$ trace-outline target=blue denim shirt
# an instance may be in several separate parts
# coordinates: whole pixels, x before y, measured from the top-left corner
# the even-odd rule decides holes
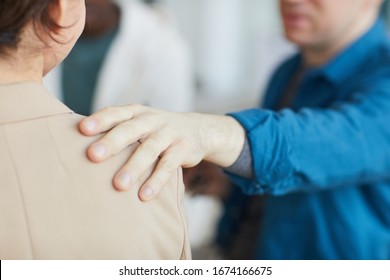
[[[231,114],[245,127],[253,159],[254,179],[250,180],[230,174],[234,182],[249,194],[268,194],[259,239],[257,258],[264,259],[390,259],[390,45],[383,22],[379,20],[369,31],[339,54],[327,64],[319,68],[306,70],[289,109],[274,111],[293,75],[303,62],[299,53],[280,66],[273,76],[267,90],[263,109],[253,109]]]

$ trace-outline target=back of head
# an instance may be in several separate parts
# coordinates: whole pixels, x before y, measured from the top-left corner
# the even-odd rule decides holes
[[[57,26],[49,14],[48,10],[53,0],[38,0],[34,1],[30,0],[0,0],[0,54],[4,55],[8,49],[16,49],[20,40],[21,33],[25,27],[29,22],[40,23],[41,25],[49,30],[54,30]]]

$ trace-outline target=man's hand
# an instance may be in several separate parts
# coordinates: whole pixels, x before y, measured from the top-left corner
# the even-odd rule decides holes
[[[236,120],[228,116],[222,116],[191,113],[178,113],[159,110],[139,105],[130,105],[121,107],[106,108],[82,120],[80,124],[80,131],[87,136],[96,135],[103,132],[109,132],[88,148],[87,155],[92,162],[100,162],[119,152],[128,146],[138,141],[140,144],[129,160],[119,171],[115,176],[114,181],[115,188],[122,191],[129,189],[135,181],[157,162],[156,166],[150,177],[140,187],[139,197],[145,201],[154,198],[176,170],[181,167],[193,167],[204,159],[223,167],[231,166],[238,157],[242,149],[245,137],[244,130]]]

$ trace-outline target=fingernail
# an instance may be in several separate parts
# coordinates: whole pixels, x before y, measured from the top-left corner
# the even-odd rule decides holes
[[[96,120],[95,120],[91,118],[85,118],[83,122],[84,124],[84,125],[88,131],[93,132],[97,129],[97,124]]]
[[[145,198],[151,198],[153,195],[153,191],[151,187],[145,187],[144,189],[143,187],[142,193],[142,197]]]
[[[127,172],[121,172],[116,178],[118,184],[122,186],[123,187],[128,187],[130,185],[131,181],[131,177],[129,173]]]
[[[107,153],[107,149],[105,145],[101,143],[95,143],[97,144],[93,144],[93,146],[91,148],[94,155],[99,158],[104,158]]]

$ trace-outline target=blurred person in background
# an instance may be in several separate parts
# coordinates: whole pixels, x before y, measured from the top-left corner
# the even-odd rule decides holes
[[[81,121],[80,129],[87,136],[110,130],[108,134],[90,146],[86,152],[93,162],[102,162],[131,143],[141,141],[141,145],[114,177],[115,187],[119,190],[138,189],[141,200],[153,201],[177,166],[192,167],[205,160],[225,168],[233,182],[238,185],[249,195],[266,195],[258,239],[252,241],[256,249],[255,258],[264,259],[390,259],[390,107],[390,43],[384,23],[377,18],[382,0],[279,0],[285,36],[299,47],[300,52],[279,66],[270,81],[262,108],[250,109],[224,116],[194,113],[176,113],[135,105],[104,109]],[[121,180],[123,173],[137,179],[144,169],[157,163],[152,175],[142,184]]]
[[[86,0],[86,26],[79,40],[66,60],[45,79],[45,86],[60,98],[75,112],[86,115],[107,106],[121,105],[133,103],[138,103],[158,108],[180,111],[187,111],[191,109],[193,100],[193,75],[189,52],[188,48],[178,33],[169,17],[161,9],[149,7],[135,0]]]

